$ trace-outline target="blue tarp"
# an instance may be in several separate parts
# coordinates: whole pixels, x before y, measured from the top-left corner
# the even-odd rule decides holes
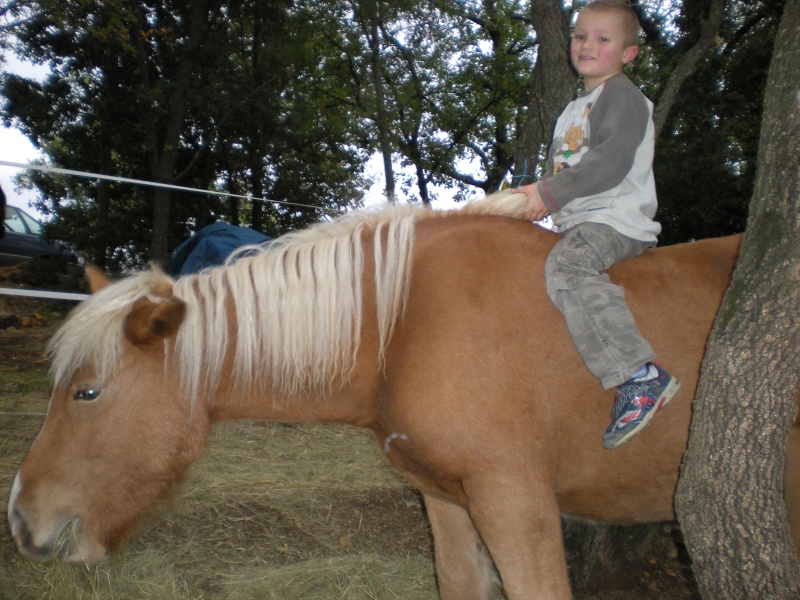
[[[271,241],[269,237],[250,228],[233,226],[223,222],[217,222],[202,229],[190,237],[174,250],[170,257],[168,272],[176,276],[195,273],[207,267],[222,264],[233,251],[245,245],[260,244]]]

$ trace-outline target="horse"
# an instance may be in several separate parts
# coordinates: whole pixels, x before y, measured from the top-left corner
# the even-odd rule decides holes
[[[682,384],[680,392],[643,433],[619,449],[608,451],[600,445],[614,396],[587,372],[544,288],[543,264],[558,235],[523,220],[525,196],[503,191],[454,211],[443,212],[404,207],[358,212],[281,238],[278,242],[222,266],[173,280],[154,267],[113,284],[98,270],[86,270],[92,295],[73,311],[49,343],[53,391],[44,425],[13,481],[8,506],[9,527],[20,552],[36,561],[58,556],[69,562],[95,565],[124,541],[143,514],[160,500],[203,451],[213,422],[232,419],[338,422],[369,428],[391,464],[422,493],[433,536],[437,577],[442,599],[481,600],[492,594],[496,569],[508,598],[571,598],[559,515],[612,523],[638,524],[674,520],[673,496],[687,439],[691,409],[705,344],[737,259],[741,235],[649,250],[610,269],[611,278],[622,286],[642,332]],[[796,491],[800,442],[793,431],[786,461]],[[800,515],[800,498],[786,491],[791,514]],[[646,456],[648,466],[632,477],[628,466]]]

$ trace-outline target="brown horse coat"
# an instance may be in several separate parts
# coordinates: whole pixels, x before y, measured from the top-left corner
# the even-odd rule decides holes
[[[662,361],[683,382],[680,392],[641,435],[617,450],[607,451],[600,444],[614,398],[585,369],[544,289],[543,262],[558,236],[510,216],[521,216],[520,197],[505,194],[472,209],[446,214],[420,212],[406,232],[414,242],[408,271],[393,268],[405,258],[399,234],[379,219],[367,219],[356,229],[334,224],[330,234],[310,243],[313,248],[357,231],[355,244],[363,244],[363,294],[351,295],[346,286],[302,293],[305,264],[316,286],[332,271],[362,265],[338,247],[323,257],[303,248],[267,271],[250,262],[240,278],[231,266],[175,283],[156,271],[113,287],[95,272],[90,278],[96,302],[69,319],[55,345],[55,389],[45,426],[16,477],[9,504],[10,527],[20,549],[33,558],[49,558],[58,535],[69,521],[78,523],[65,553],[67,560],[95,562],[122,540],[136,520],[200,454],[212,421],[232,418],[339,421],[371,428],[391,463],[423,493],[432,527],[441,595],[446,599],[485,599],[492,584],[491,563],[496,564],[509,598],[570,598],[559,514],[617,523],[643,523],[674,519],[673,495],[687,438],[691,406],[706,340],[734,266],[741,239],[737,236],[657,249],[613,267],[611,277],[625,288],[628,302],[642,331]],[[215,285],[234,289],[237,276],[247,284],[274,283],[275,307],[235,294],[225,297]],[[364,320],[339,323],[342,313],[324,307],[354,302]],[[193,388],[174,374],[173,361],[198,374]],[[95,348],[95,338],[115,336],[118,353]],[[308,323],[286,311],[304,303],[315,316]],[[344,347],[333,361],[313,347],[326,344]],[[195,360],[190,354],[207,337],[217,346]],[[788,468],[798,472],[796,439],[790,446]],[[305,344],[307,355],[293,362],[282,359]],[[267,357],[244,360],[246,347],[259,348]],[[214,323],[214,305],[221,306],[224,323]],[[350,345],[341,332],[353,332],[358,344]],[[250,327],[265,335],[249,343]],[[290,384],[275,381],[289,372]]]

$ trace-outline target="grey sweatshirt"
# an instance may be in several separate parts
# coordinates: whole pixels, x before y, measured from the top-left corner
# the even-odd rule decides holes
[[[653,219],[657,208],[656,190],[652,167],[654,148],[654,128],[652,118],[652,104],[624,74],[620,73],[610,78],[590,92],[582,94],[567,106],[557,121],[546,169],[548,174],[539,181],[538,188],[544,202],[550,210],[558,230],[563,231],[581,222],[591,222],[607,224],[626,236],[643,241],[655,243],[661,228]]]

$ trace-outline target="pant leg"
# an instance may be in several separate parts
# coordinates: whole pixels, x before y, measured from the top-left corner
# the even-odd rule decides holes
[[[566,231],[548,256],[545,267],[545,273],[548,295],[563,314],[570,334],[582,358],[592,374],[600,380],[605,389],[617,386],[629,379],[637,367],[656,358],[649,343],[643,338],[625,301],[623,288],[612,283],[605,270],[620,260],[641,254],[650,244],[624,236],[609,226],[595,223],[582,223]]]

